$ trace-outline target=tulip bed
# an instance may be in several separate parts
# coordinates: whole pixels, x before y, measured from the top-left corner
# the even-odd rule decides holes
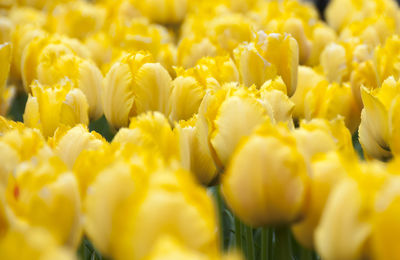
[[[43,259],[128,259],[315,260],[393,260],[400,259],[400,10],[395,0],[330,0],[323,19],[310,1],[285,0],[0,0],[0,260]]]

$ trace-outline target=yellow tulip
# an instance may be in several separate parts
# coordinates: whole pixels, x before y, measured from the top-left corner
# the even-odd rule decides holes
[[[228,56],[219,56],[215,57],[208,57],[200,59],[197,63],[195,67],[185,70],[178,68],[176,70],[178,77],[173,80],[172,85],[172,91],[170,101],[170,111],[169,118],[171,122],[188,119],[198,112],[198,109],[207,89],[219,89],[221,84],[238,81],[238,72],[234,63]]]
[[[85,229],[93,244],[105,255],[118,259],[141,259],[153,251],[157,239],[167,235],[178,239],[185,248],[211,257],[218,254],[218,232],[213,204],[203,188],[197,185],[186,171],[180,170],[161,169],[151,172],[144,170],[142,166],[129,165],[121,162],[115,163],[100,174],[90,188],[91,192],[86,197],[85,205],[87,221]]]
[[[138,3],[138,9],[146,16],[151,20],[158,23],[171,24],[177,23],[181,22],[184,18],[186,14],[188,6],[188,0],[145,0]]]
[[[377,196],[388,180],[388,175],[383,164],[376,162],[362,163],[355,163],[351,161],[347,163],[346,170],[349,177],[343,179],[335,185],[327,201],[318,226],[315,232],[315,241],[317,251],[323,259],[362,259],[370,254],[368,246],[369,245],[373,228],[374,211],[373,209],[377,202]]]
[[[88,59],[90,56],[90,52],[83,43],[80,42],[76,39],[67,38],[63,36],[50,36],[46,34],[39,34],[39,31],[37,36],[33,35],[28,38],[23,51],[21,59],[21,68],[22,78],[25,90],[29,93],[30,91],[29,87],[32,82],[42,76],[40,74],[41,66],[45,66],[47,64],[57,64],[57,59],[62,56],[67,55],[76,55],[84,59]],[[57,70],[55,75],[44,75],[47,77],[60,80],[62,71]],[[76,76],[70,78],[72,79],[76,78]],[[69,64],[69,66],[73,66],[73,64]]]
[[[90,118],[95,120],[102,116],[103,112],[101,97],[101,95],[103,88],[103,75],[94,63],[89,60],[82,59],[74,54],[66,52],[64,52],[63,47],[59,48],[53,45],[49,45],[43,49],[43,53],[39,58],[37,69],[37,80],[43,84],[53,85],[58,83],[68,77],[73,82],[73,86],[81,90],[85,95],[88,101]]]
[[[324,80],[323,74],[321,75],[315,70],[310,67],[304,66],[299,66],[298,71],[298,78],[296,90],[295,94],[290,98],[295,105],[293,113],[293,117],[298,120],[304,118],[305,118],[305,105],[306,107],[305,99],[308,93]]]
[[[330,193],[338,182],[347,175],[346,171],[341,161],[342,157],[338,152],[331,150],[332,152],[319,154],[312,159],[311,166],[310,191],[308,205],[303,218],[297,223],[292,226],[292,230],[295,237],[302,245],[313,250],[315,244],[314,239],[314,233],[319,222]],[[314,141],[323,142],[319,139],[315,138]]]
[[[5,17],[0,17],[0,42],[1,44],[12,41],[12,37],[13,25],[12,21],[9,18]]]
[[[117,18],[111,21],[111,27],[108,33],[110,35],[113,46],[119,48],[123,49],[128,52],[147,51],[151,52],[155,58],[161,50],[164,44],[173,43],[173,35],[165,27],[155,24],[151,24],[145,17],[137,17],[130,18],[126,21]]]
[[[346,49],[339,44],[335,43],[331,43],[325,47],[321,54],[320,58],[320,62],[326,77],[329,82],[335,82],[340,84],[343,80],[347,73],[348,67],[347,68]]]
[[[398,7],[396,1],[388,0],[381,0],[361,1],[353,0],[349,1],[345,0],[334,0],[330,1],[325,11],[326,20],[331,27],[336,30],[339,31],[347,25],[353,21],[358,20],[362,20],[366,18],[370,17],[374,15],[386,16],[391,18],[395,20],[397,25],[400,20],[398,12],[396,11]]]
[[[0,237],[0,249],[1,255],[4,259],[13,260],[29,260],[33,259],[48,260],[54,259],[65,260],[74,260],[76,259],[74,250],[60,246],[50,233],[43,228],[31,227],[23,223],[22,223],[8,230],[4,235]]]
[[[232,85],[225,85],[219,90],[214,93],[210,92],[206,94],[200,106],[198,119],[196,125],[199,136],[199,142],[202,143],[213,157],[218,167],[222,168],[229,160],[236,146],[242,137],[250,134],[254,128],[269,119],[274,120],[272,108],[268,101],[263,101],[254,94],[256,90],[239,87]]]
[[[361,94],[364,107],[361,114],[361,122],[359,130],[359,138],[365,154],[369,157],[379,158],[383,159],[391,157],[392,153],[399,153],[400,149],[399,148],[400,141],[398,137],[398,126],[400,122],[398,118],[399,100],[400,86],[399,82],[396,82],[393,77],[390,77],[384,81],[381,87],[374,90],[369,90],[362,87]]]
[[[310,55],[306,63],[307,65],[312,66],[319,64],[320,58],[320,56],[325,47],[336,40],[337,36],[335,32],[335,31],[325,24],[321,23],[319,23],[313,28],[312,33],[312,46]],[[301,82],[299,78],[298,83]]]
[[[237,13],[222,13],[211,20],[207,22],[208,31],[208,35],[212,41],[216,43],[218,47],[230,53],[241,43],[250,41],[252,39],[253,35],[254,26],[252,21],[244,15]]]
[[[125,144],[132,143],[146,150],[151,151],[167,161],[174,160],[179,160],[179,145],[177,136],[174,133],[166,117],[162,114],[158,112],[147,112],[131,119],[129,129],[121,128],[114,138],[113,143]]]
[[[400,199],[400,180],[398,175],[389,177],[390,178],[377,196],[374,212],[373,222],[371,236],[371,247],[372,255],[376,260],[391,259],[399,259],[400,257],[399,251],[397,246],[399,242],[400,237],[397,232],[400,228],[397,220],[400,215]]]
[[[19,164],[25,161],[29,161],[33,158],[44,160],[53,155],[52,151],[39,131],[35,129],[23,128],[10,129],[4,132],[0,138],[0,143],[2,154],[0,172],[1,179],[0,186],[6,186],[9,178],[12,175]]]
[[[54,150],[56,155],[60,157],[67,166],[72,169],[77,158],[83,150],[94,150],[99,148],[106,142],[103,137],[94,131],[89,133],[87,127],[83,125],[78,125],[74,127],[69,129],[67,127],[59,128],[55,131],[54,137],[49,140],[49,142]]]
[[[47,22],[46,24],[49,31],[53,33],[57,33],[67,35],[70,37],[81,39],[100,30],[103,26],[106,16],[106,10],[99,6],[88,3],[84,1],[72,1],[57,5],[47,17]]]
[[[186,120],[193,116],[197,112],[201,102],[205,94],[205,89],[195,78],[190,76],[186,77],[179,76],[172,81],[172,90],[170,100],[170,112],[169,117],[172,122],[182,120]]]
[[[341,31],[340,35],[340,39],[347,40],[351,38],[356,38],[363,43],[373,47],[375,47],[381,44],[384,44],[387,38],[392,35],[396,33],[396,28],[395,20],[391,18],[378,15],[379,16],[366,17],[364,20],[354,21],[349,24]]]
[[[103,94],[103,105],[104,113],[108,121],[113,127],[118,128],[128,125],[128,121],[130,117],[148,111],[158,111],[168,116],[169,106],[169,100],[172,88],[172,80],[166,69],[165,69],[158,63],[152,63],[152,58],[150,54],[143,52],[128,54],[114,64],[106,75]]]
[[[7,186],[6,195],[7,202],[14,214],[19,218],[25,221],[32,226],[45,228],[54,237],[58,244],[68,246],[76,249],[82,235],[81,208],[77,181],[72,173],[67,171],[65,166],[59,158],[54,157],[47,160],[27,162],[23,166],[17,167],[14,178],[11,178]]]
[[[177,54],[177,64],[185,69],[193,67],[197,62],[199,60],[204,57],[212,57],[218,55],[218,48],[211,42],[209,38],[182,38],[178,45]]]
[[[242,83],[247,86],[255,85],[259,87],[266,81],[276,76],[277,68],[263,57],[259,53],[254,43],[249,43],[245,44],[242,44],[237,48],[234,51],[235,60],[239,71]]]
[[[248,44],[241,45],[236,49],[234,51],[235,58],[241,78],[241,80],[245,85],[249,86],[253,84],[260,87],[265,81],[273,78],[277,75],[281,76],[287,87],[287,92],[289,96],[292,96],[295,91],[297,83],[298,51],[298,46],[296,41],[292,36],[273,33],[271,34],[266,34],[261,31],[257,33],[255,41]],[[277,53],[281,53],[278,58]]]
[[[378,82],[383,83],[384,80],[391,76],[393,76],[397,81],[400,77],[400,71],[399,67],[400,57],[400,37],[397,35],[393,35],[387,39],[384,45],[379,46],[375,48],[374,55],[374,64],[376,68],[378,76]]]
[[[311,162],[313,157],[321,153],[325,153],[333,151],[338,151],[342,152],[348,156],[355,156],[350,132],[346,127],[343,118],[339,117],[330,121],[323,119],[315,119],[308,121],[300,121],[300,127],[294,130],[293,134],[297,141],[299,149],[308,162]]]
[[[255,227],[259,226],[283,224],[290,223],[300,218],[305,212],[305,208],[308,191],[309,179],[305,161],[303,157],[297,148],[295,138],[291,136],[288,128],[282,125],[273,126],[269,123],[266,123],[252,135],[242,140],[235,151],[224,175],[222,181],[222,191],[228,205],[238,217],[246,223]]]
[[[218,173],[212,157],[209,151],[208,144],[201,143],[200,140],[199,131],[196,126],[197,119],[197,115],[196,115],[187,121],[180,121],[176,126],[176,131],[179,138],[180,152],[181,163],[184,168],[194,173],[199,182],[205,185],[209,185],[216,178]]]
[[[330,84],[326,81],[321,81],[321,82],[309,90],[306,94],[304,100],[304,114],[306,119],[310,120],[314,118],[324,118],[330,120],[334,119],[339,115],[344,117],[346,125],[352,133],[357,129],[359,122],[359,116],[360,112],[355,99],[350,85],[346,83],[339,84],[334,82]]]
[[[29,95],[24,114],[24,121],[27,126],[40,129],[44,136],[48,137],[52,136],[57,128],[62,125],[71,126],[81,123],[87,125],[89,120],[88,117],[88,106],[85,95],[78,89],[73,89],[71,83],[68,79],[59,84],[50,86],[41,85],[38,81],[31,85],[32,95]]]

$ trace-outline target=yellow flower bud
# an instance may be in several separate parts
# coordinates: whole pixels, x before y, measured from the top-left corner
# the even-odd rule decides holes
[[[331,43],[325,47],[321,54],[320,58],[320,62],[326,77],[329,82],[335,82],[340,84],[344,78],[347,73],[347,66],[346,51],[344,47],[339,44]]]
[[[69,129],[66,127],[57,129],[53,137],[49,141],[54,150],[56,155],[59,156],[71,170],[74,165],[75,161],[82,151],[87,150],[94,150],[99,148],[106,142],[102,136],[93,131],[89,133],[87,127],[83,125],[78,125],[74,127]]]
[[[100,6],[94,5],[83,1],[71,1],[66,3],[57,5],[47,17],[47,26],[49,31],[56,33],[67,35],[70,37],[81,39],[86,37],[90,34],[94,33],[100,30],[104,23],[106,16],[106,10]]]
[[[250,41],[252,39],[254,27],[253,23],[250,19],[243,15],[238,13],[228,13],[224,14],[220,14],[207,23],[208,30],[208,34],[212,41],[217,43],[218,47],[222,48],[230,53],[234,49],[241,43]]]
[[[80,123],[87,125],[89,120],[88,117],[88,106],[85,95],[78,89],[72,89],[71,83],[67,80],[60,84],[49,86],[41,85],[38,81],[31,85],[32,95],[29,95],[24,114],[24,121],[27,126],[40,129],[44,136],[47,137],[52,136],[57,128],[62,125],[73,126]]]
[[[322,81],[318,84],[307,93],[304,99],[304,110],[305,118],[309,120],[313,118],[324,118],[330,120],[334,119],[339,115],[344,117],[346,125],[352,133],[357,129],[359,122],[359,114],[360,112],[352,92],[351,86],[346,83],[340,84],[334,83],[330,84],[326,81]]]
[[[383,164],[377,162],[365,163],[362,164],[351,161],[346,163],[346,168],[348,175],[354,178],[346,178],[337,183],[331,193],[327,201],[318,226],[315,232],[315,241],[317,251],[323,259],[361,259],[369,255],[367,246],[370,240],[374,215],[373,214],[373,207],[377,204],[376,196],[388,180],[388,176],[386,172]]]
[[[44,228],[51,233],[57,242],[59,244],[76,248],[82,235],[81,208],[77,181],[72,173],[66,171],[66,167],[58,158],[54,157],[47,160],[43,160],[37,163],[33,162],[22,165],[16,169],[15,177],[9,181],[6,192],[6,198],[9,205],[16,216],[24,220],[31,225]]]
[[[37,80],[43,84],[51,85],[56,84],[68,77],[73,82],[73,86],[80,89],[85,95],[88,101],[90,118],[95,120],[102,116],[103,112],[101,97],[101,95],[103,88],[103,75],[97,67],[92,61],[83,59],[71,53],[61,45],[51,45],[51,44],[43,49],[43,53],[39,58],[37,66]]]
[[[281,125],[274,126],[265,123],[262,127],[249,137],[242,140],[235,152],[224,176],[222,182],[222,191],[228,205],[238,217],[246,223],[252,226],[260,226],[280,224],[285,224],[296,220],[304,214],[309,179],[304,158],[299,152],[296,145],[296,140],[290,134],[288,129]]]
[[[4,259],[20,260],[37,259],[49,260],[53,259],[66,260],[74,260],[76,259],[74,250],[60,246],[50,233],[43,228],[31,227],[23,223],[18,223],[18,225],[7,231],[0,239],[0,250]]]
[[[380,158],[390,158],[392,153],[399,153],[399,140],[397,130],[400,123],[398,116],[400,100],[399,97],[400,83],[395,81],[393,77],[390,77],[384,81],[381,87],[374,90],[369,90],[362,87],[361,94],[364,107],[361,114],[361,123],[359,129],[359,138],[365,154],[369,157]]]
[[[287,34],[275,34],[277,33],[266,34],[261,31],[257,33],[255,41],[258,49],[262,57],[264,57],[267,61],[275,66],[277,70],[277,74],[281,76],[287,87],[287,92],[288,96],[292,96],[296,90],[297,82],[297,75],[299,60],[299,48],[297,43],[295,39],[291,36]]]
[[[180,151],[181,163],[184,168],[194,173],[199,182],[205,185],[208,185],[214,180],[218,173],[212,157],[209,151],[208,145],[201,142],[200,141],[199,131],[196,126],[197,116],[196,114],[195,116],[187,121],[180,121],[176,126],[177,135],[179,136]]]
[[[308,93],[320,83],[324,81],[324,77],[318,73],[313,69],[309,67],[303,66],[299,66],[298,71],[298,78],[296,92],[291,98],[295,105],[293,113],[294,118],[298,119],[305,118],[305,99]]]
[[[400,181],[399,176],[391,176],[389,180],[378,195],[375,206],[374,211],[373,225],[371,235],[371,249],[374,259],[382,260],[385,259],[397,259],[400,257],[397,245],[398,245],[400,237],[398,232],[400,227],[397,220],[400,215],[399,209],[400,207]]]
[[[186,14],[188,6],[188,0],[145,0],[138,3],[138,9],[146,16],[151,20],[158,23],[162,23],[166,24],[177,23],[181,22],[184,18]]]
[[[48,65],[57,64],[57,59],[65,55],[76,55],[82,58],[87,59],[90,55],[90,53],[86,46],[81,43],[77,40],[56,36],[53,37],[45,35],[40,35],[30,40],[24,49],[21,62],[22,79],[26,92],[30,92],[29,86],[34,80],[39,79],[39,75],[43,77],[43,73],[39,73],[44,69],[40,67]],[[60,80],[62,71],[58,70],[51,72],[56,74],[54,75],[44,75],[49,78]],[[66,66],[74,66],[74,64],[69,64]],[[70,78],[72,79],[76,78],[76,76]]]
[[[336,152],[332,152],[328,153],[323,153],[314,157],[311,163],[311,171],[312,173],[310,181],[310,191],[307,209],[302,220],[292,226],[293,233],[297,240],[304,246],[311,249],[314,248],[314,234],[315,230],[318,225],[326,203],[331,191],[342,178],[346,176],[346,172],[344,167],[341,162],[341,155]],[[314,141],[317,140],[321,143],[324,142],[319,139],[315,138]]]
[[[312,36],[312,46],[310,55],[307,61],[307,65],[313,66],[319,64],[320,60],[320,56],[325,47],[336,40],[337,36],[334,30],[329,27],[326,25],[321,23],[316,26],[317,27],[313,29]],[[299,78],[298,83],[301,82]]]
[[[152,60],[151,55],[141,52],[125,55],[121,60],[115,63],[108,72],[105,79],[103,97],[103,105],[104,113],[109,123],[115,128],[119,128],[127,125],[130,117],[148,111],[158,111],[168,116],[169,106],[169,100],[172,88],[171,78],[166,70],[159,63],[150,63]]]
[[[320,153],[326,153],[332,151],[339,151],[344,152],[347,156],[354,155],[353,145],[352,143],[351,134],[344,124],[344,119],[340,117],[330,121],[323,119],[314,119],[310,121],[300,121],[300,127],[295,129],[293,133],[297,141],[299,149],[308,162],[310,162],[314,156]]]
[[[199,109],[199,116],[196,123],[199,133],[200,142],[209,147],[211,153],[218,167],[222,168],[229,161],[230,157],[241,138],[248,135],[259,125],[269,119],[274,120],[272,108],[268,101],[262,100],[255,95],[255,89],[250,89],[234,86],[236,85],[225,85],[214,94],[211,92],[207,93],[202,102]]]
[[[207,38],[183,38],[179,43],[177,51],[177,64],[185,68],[190,68],[194,66],[197,62],[199,60],[203,57],[212,57],[217,55],[218,51],[217,47]]]
[[[205,90],[203,86],[194,78],[189,76],[185,77],[179,76],[172,81],[172,90],[170,100],[170,112],[169,117],[172,122],[182,120],[186,120],[193,116],[197,112],[201,102],[205,94]]]
[[[374,61],[376,68],[379,82],[382,83],[386,79],[392,75],[397,81],[400,77],[400,70],[399,66],[400,58],[400,38],[398,35],[394,35],[386,39],[385,45],[381,45],[376,48],[374,54]]]
[[[178,139],[174,133],[168,121],[164,115],[158,112],[148,112],[142,114],[137,117],[132,118],[128,129],[122,128],[120,130],[115,136],[112,143],[121,143],[119,144],[133,143],[136,145],[159,155],[167,161],[174,160],[179,160],[179,146]]]
[[[106,256],[111,256],[115,259],[141,259],[154,250],[156,240],[166,235],[171,236],[179,240],[185,248],[211,257],[218,255],[218,232],[213,204],[203,188],[197,185],[187,171],[179,170],[160,169],[154,172],[149,172],[138,166],[132,166],[122,163],[114,163],[114,165],[103,171],[95,180],[85,201],[86,215],[88,220],[86,224],[86,232],[96,247]]]
[[[277,72],[277,68],[263,57],[260,54],[256,48],[254,43],[250,43],[246,44],[243,44],[234,50],[234,54],[236,63],[239,71],[242,83],[247,86],[255,85],[259,87],[266,81],[275,77]]]
[[[283,26],[283,30],[288,33],[292,35],[296,40],[298,44],[299,52],[299,61],[302,65],[303,64],[307,61],[310,55],[312,47],[312,45],[311,41],[307,38],[305,30],[304,25],[300,19],[296,18],[290,18],[285,21],[285,22]]]

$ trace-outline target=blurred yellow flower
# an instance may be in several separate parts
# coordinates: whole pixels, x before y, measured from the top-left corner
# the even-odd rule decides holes
[[[173,170],[165,168],[150,172],[144,171],[143,167],[121,163],[115,163],[100,174],[90,188],[90,192],[86,198],[85,205],[87,221],[85,227],[88,235],[98,249],[106,256],[111,256],[115,259],[141,259],[152,251],[158,238],[168,235],[179,240],[185,248],[204,254],[211,257],[217,255],[219,246],[215,212],[212,202],[202,187],[198,186],[187,172],[179,169]]]
[[[6,192],[6,201],[15,215],[32,226],[41,227],[45,229],[54,237],[57,244],[68,246],[76,249],[81,238],[82,232],[81,207],[77,181],[72,173],[67,171],[66,166],[57,157],[53,157],[46,160],[42,160],[38,162],[28,162],[18,167],[15,172],[14,177],[9,180]]]
[[[235,151],[222,180],[222,191],[228,205],[239,218],[247,224],[255,227],[269,225],[287,224],[299,219],[305,212],[308,194],[309,178],[306,165],[304,158],[298,150],[295,139],[290,133],[289,129],[283,125],[274,126],[269,123],[265,123],[249,137],[242,140]]]
[[[54,137],[50,138],[48,142],[54,150],[56,155],[60,157],[67,166],[71,169],[73,168],[76,159],[82,151],[87,150],[93,150],[98,149],[106,142],[102,136],[95,131],[89,132],[86,126],[82,125],[78,125],[71,128],[67,127],[62,127],[58,128],[55,132]]]
[[[304,246],[311,249],[315,247],[314,236],[315,230],[318,225],[330,193],[338,182],[347,175],[346,171],[341,161],[343,156],[337,151],[331,150],[331,152],[318,154],[313,157],[311,164],[310,192],[308,198],[306,210],[302,219],[297,223],[292,226],[292,231],[296,239]],[[318,139],[315,138],[314,141]]]
[[[82,124],[87,125],[89,121],[88,116],[88,106],[86,98],[81,90],[72,88],[71,82],[67,79],[59,84],[49,86],[43,85],[36,81],[30,87],[32,91],[32,95],[29,95],[24,114],[24,122],[29,127],[38,128],[46,138],[52,136],[57,128],[62,125],[71,126],[71,127],[81,123]]]
[[[145,0],[141,1],[137,1],[137,5],[139,10],[146,16],[151,20],[158,23],[169,24],[173,24],[181,22],[184,18],[186,14],[188,6],[188,0]]]

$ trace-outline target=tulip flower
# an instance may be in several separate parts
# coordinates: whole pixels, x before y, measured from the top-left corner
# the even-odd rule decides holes
[[[105,141],[103,137],[97,133],[93,131],[89,133],[87,127],[83,125],[78,125],[74,127],[69,129],[67,127],[59,128],[56,131],[53,138],[49,141],[55,151],[56,155],[58,155],[71,170],[76,159],[80,154],[83,150],[92,150],[100,148],[104,143]]]
[[[340,182],[347,175],[346,170],[341,161],[343,156],[339,153],[335,151],[327,153],[322,153],[318,154],[312,159],[311,166],[310,191],[308,205],[303,218],[292,226],[292,230],[295,237],[302,245],[308,248],[313,249],[315,245],[314,237],[315,231],[318,225],[324,210],[324,208],[331,192],[334,188],[336,184]]]
[[[115,136],[113,140],[113,143],[125,144],[132,143],[148,151],[152,150],[156,154],[167,161],[174,160],[179,160],[179,146],[178,139],[171,127],[166,117],[162,114],[158,112],[147,112],[131,119],[129,129],[121,128]]]
[[[364,107],[361,114],[361,122],[359,130],[359,138],[365,154],[369,157],[379,158],[383,159],[391,157],[392,153],[399,153],[399,143],[397,131],[399,121],[397,118],[399,103],[400,105],[398,96],[399,92],[399,83],[395,81],[393,77],[390,77],[386,80],[385,80],[380,88],[373,90],[369,90],[365,88],[361,89],[361,94]]]
[[[95,5],[80,1],[71,1],[66,3],[57,5],[55,7],[47,18],[47,24],[48,30],[52,32],[66,35],[70,37],[81,39],[100,30],[104,23],[106,16],[106,11],[105,9]]]
[[[251,43],[234,50],[236,62],[241,76],[241,80],[247,85],[255,84],[258,86],[262,85],[267,80],[273,78],[276,74],[281,76],[287,87],[287,92],[289,96],[292,96],[295,91],[297,83],[298,49],[297,41],[289,35],[275,34],[270,34],[268,35],[260,31],[257,35],[254,45]],[[255,69],[251,70],[248,70],[248,64],[253,64]],[[282,54],[279,57],[275,54],[278,52]],[[285,48],[280,52],[280,48]]]
[[[172,86],[171,82],[171,78],[166,70],[158,63],[152,63],[152,58],[150,54],[143,52],[138,52],[126,55],[113,65],[107,74],[105,79],[103,95],[103,105],[104,113],[108,121],[113,127],[118,128],[128,125],[129,118],[140,113],[148,111],[158,111],[168,116],[169,104],[169,100]]]
[[[268,225],[277,225],[290,223],[297,220],[305,213],[309,182],[309,176],[304,158],[298,150],[295,139],[289,133],[288,128],[282,125],[273,126],[269,123],[265,123],[249,137],[242,140],[235,151],[224,175],[222,181],[222,191],[228,205],[237,216],[247,224],[256,227]]]
[[[65,166],[57,157],[52,158],[38,162],[28,162],[22,167],[17,167],[14,177],[10,179],[7,186],[6,193],[6,200],[10,208],[17,217],[27,222],[31,226],[44,228],[52,235],[58,244],[77,248],[79,242],[82,234],[81,211],[79,194],[77,182],[73,174],[67,171]]]
[[[142,259],[152,251],[158,238],[168,235],[180,240],[184,247],[211,257],[216,255],[218,251],[218,233],[213,205],[203,188],[198,186],[186,171],[180,170],[159,169],[154,172],[147,172],[140,164],[136,166],[116,162],[110,167],[102,171],[90,188],[91,192],[87,195],[85,205],[87,221],[85,229],[93,244],[106,256],[111,256],[115,259]]]
[[[167,24],[172,24],[181,22],[184,18],[187,12],[188,0],[145,0],[138,3],[138,9],[146,16],[151,20],[155,22]]]
[[[74,126],[81,123],[87,125],[89,120],[88,117],[88,105],[85,95],[78,89],[72,88],[71,82],[67,79],[59,84],[50,86],[43,85],[36,81],[36,82],[31,85],[32,95],[29,95],[24,114],[24,121],[27,126],[40,129],[44,136],[48,137],[52,136],[57,128],[62,125],[70,126]]]
[[[186,121],[180,121],[176,126],[176,131],[179,139],[180,151],[180,156],[182,165],[185,169],[189,170],[194,173],[199,182],[205,185],[211,184],[213,180],[217,177],[218,172],[208,148],[207,144],[200,142],[199,130],[196,126],[197,119],[197,115]]]

